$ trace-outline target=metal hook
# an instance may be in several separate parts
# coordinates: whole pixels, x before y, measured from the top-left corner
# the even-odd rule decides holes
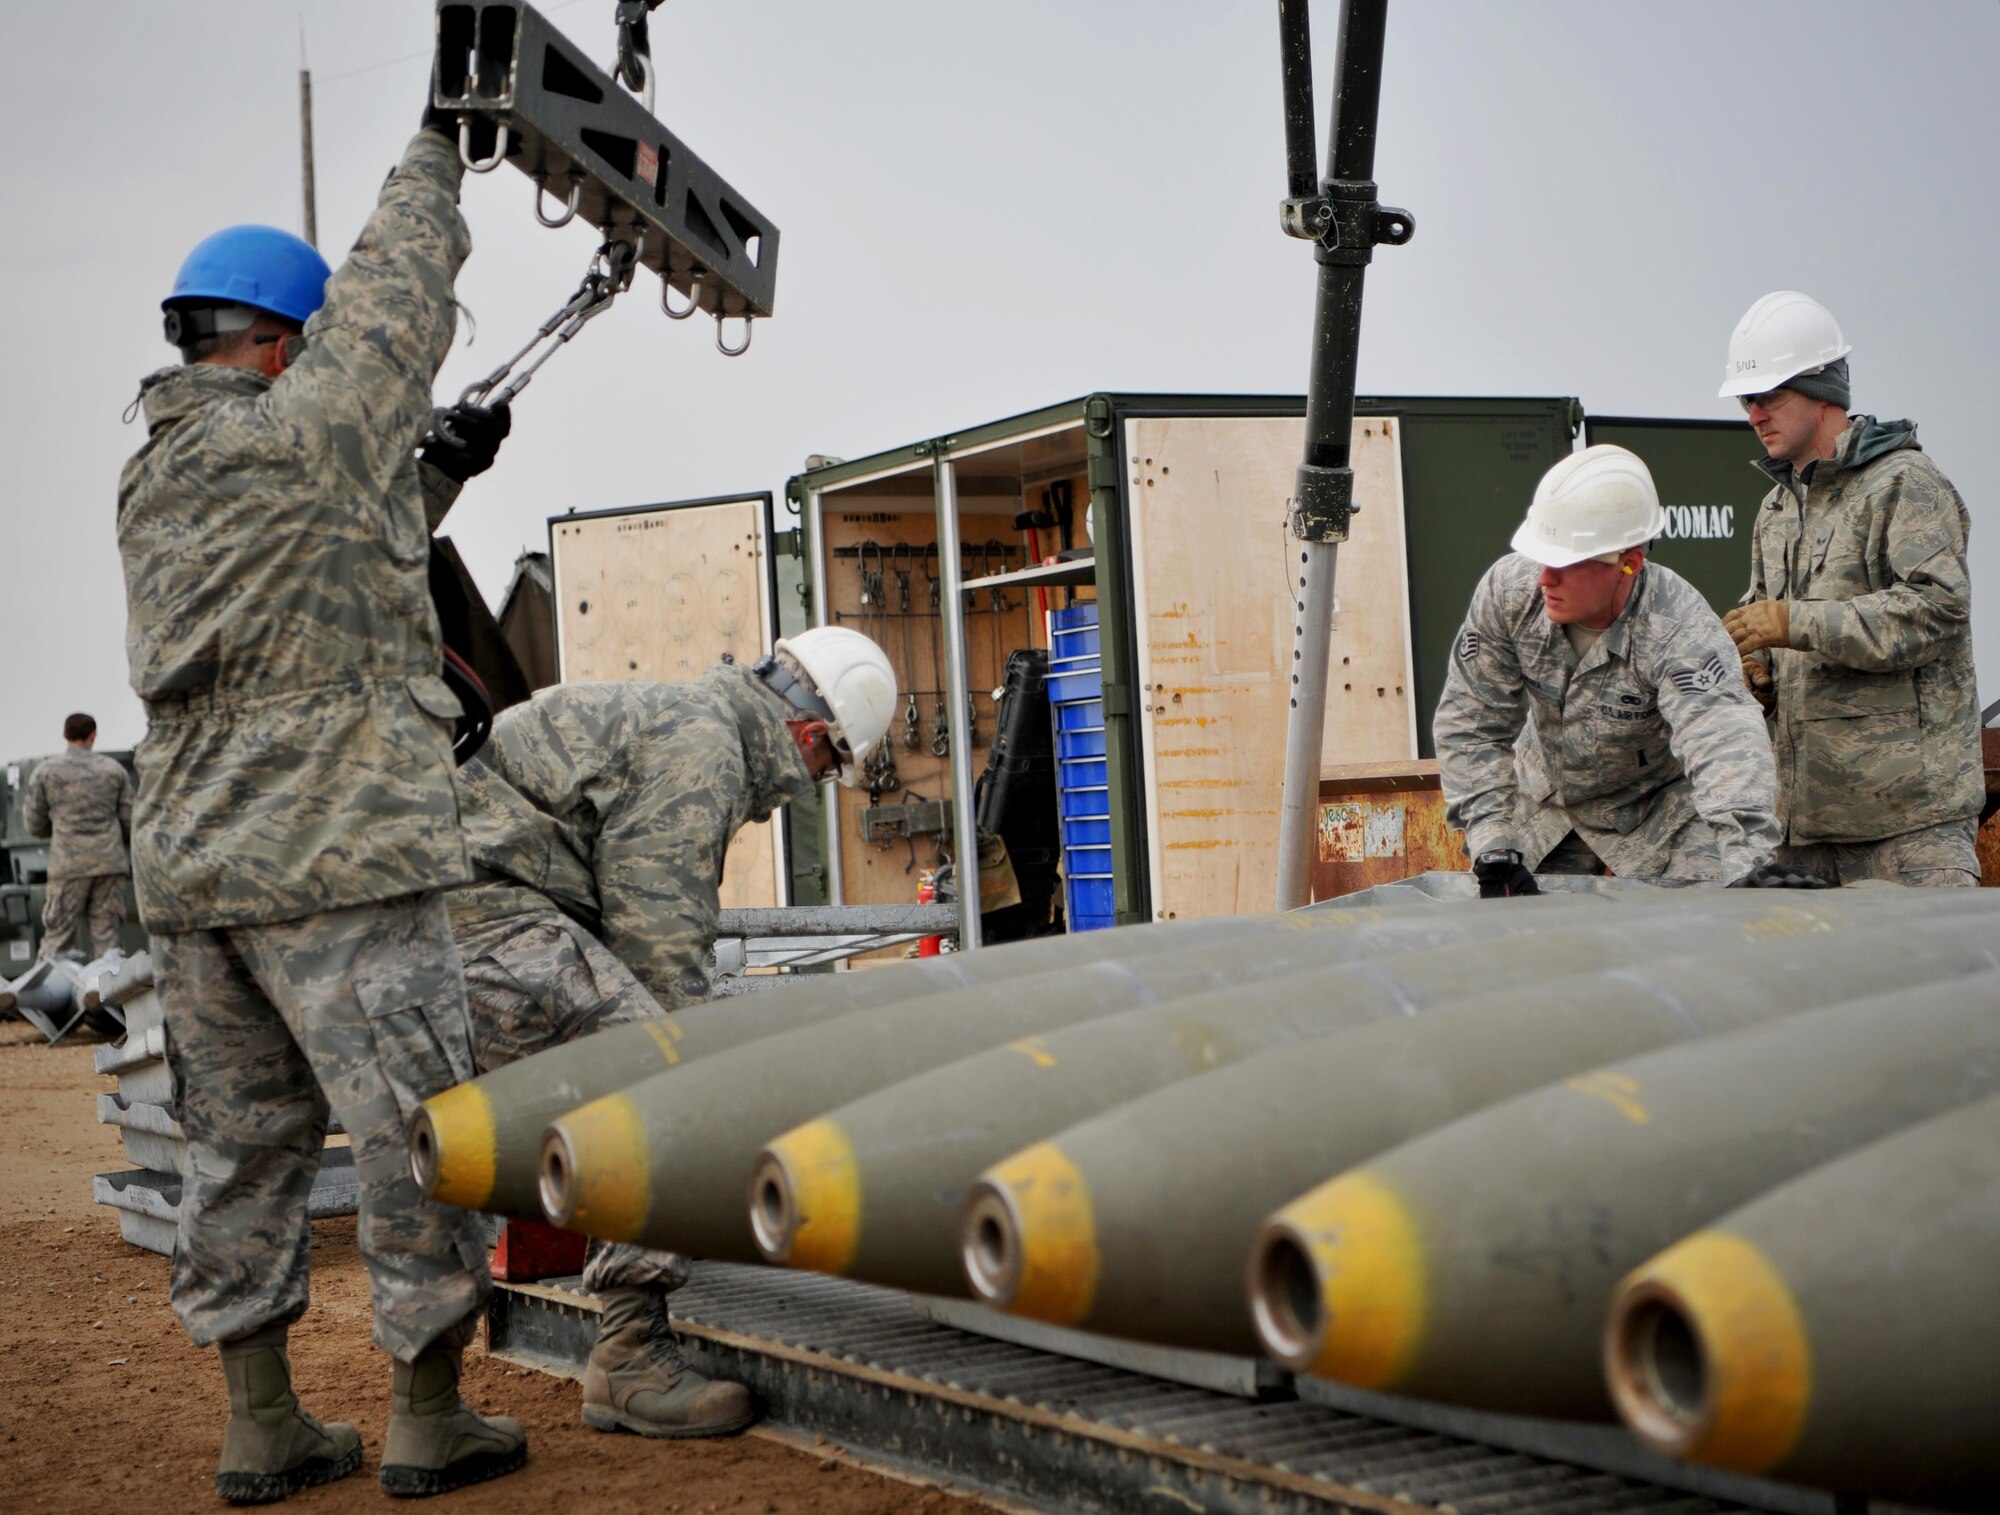
[[[671,304],[672,284],[663,272],[662,279],[661,308],[670,319],[678,321],[686,319],[700,309],[700,294],[701,276],[698,271],[690,272],[690,301],[684,309],[676,310]]]
[[[535,213],[538,220],[545,227],[557,229],[567,225],[574,218],[578,211],[583,184],[581,175],[572,170],[570,190],[565,210],[559,219],[551,219],[544,213],[543,204],[546,193],[547,174],[540,174],[535,177]]]
[[[496,141],[493,155],[487,160],[476,160],[471,156],[470,137],[473,118],[469,113],[459,116],[459,151],[462,163],[466,170],[473,173],[487,173],[499,166],[505,160],[509,139],[509,128],[504,122],[496,127]]]
[[[740,346],[731,348],[724,340],[724,325],[727,317],[718,311],[717,322],[716,344],[720,352],[727,357],[741,356],[749,350],[751,343],[753,317],[747,314],[741,317],[744,324],[744,339]]]
[[[641,69],[643,81],[640,97],[648,116],[655,114],[655,73],[648,53],[640,52],[635,54]]]

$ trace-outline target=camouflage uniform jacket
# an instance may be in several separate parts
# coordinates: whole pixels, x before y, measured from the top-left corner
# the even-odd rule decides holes
[[[1479,584],[1456,644],[1433,728],[1449,822],[1464,829],[1469,852],[1514,848],[1537,864],[1573,829],[1618,875],[1692,881],[1733,880],[1769,859],[1779,841],[1774,764],[1758,707],[1742,683],[1738,654],[1714,612],[1686,580],[1655,563],[1642,570],[1621,614],[1580,659],[1545,611],[1536,562],[1511,554],[1492,566]]]
[[[131,871],[124,835],[132,820],[132,787],[125,769],[114,758],[74,746],[39,763],[28,780],[22,817],[31,836],[51,839],[48,873],[49,882],[122,874]]]
[[[1760,463],[1777,482],[1756,517],[1749,598],[1789,601],[1791,647],[1766,652],[1777,691],[1772,730],[1780,781],[1780,811],[1790,844],[1869,841],[1979,814],[1984,794],[1967,557],[1969,514],[1955,489],[1917,444],[1914,424],[1861,416],[1840,437],[1834,457],[1813,464],[1801,483],[1786,463]]]
[[[455,200],[461,170],[453,144],[428,131],[413,141],[307,330],[307,349],[275,383],[252,371],[204,363],[168,369],[147,380],[141,394],[151,435],[121,476],[118,527],[129,605],[127,644],[132,684],[148,708],[149,734],[135,757],[140,781],[133,853],[141,911],[150,930],[173,932],[276,922],[460,883],[470,874],[459,825],[448,727],[459,706],[442,680],[440,631],[428,592],[426,506],[413,450],[429,426],[432,382],[454,333],[453,281],[471,242]]]
[[[537,889],[602,941],[667,1009],[706,997],[710,989],[703,958],[714,943],[725,849],[739,828],[814,790],[785,722],[791,711],[755,677],[736,665],[714,666],[695,684],[616,683],[558,686],[500,714],[484,751],[461,771],[469,847],[481,871]],[[472,888],[453,895],[454,917],[475,906],[481,891]]]

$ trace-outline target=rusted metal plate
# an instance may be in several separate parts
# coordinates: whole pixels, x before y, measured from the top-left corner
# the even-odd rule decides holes
[[[1321,783],[1314,872],[1314,898],[1323,899],[1437,870],[1463,870],[1470,867],[1461,833],[1448,826],[1434,763],[1412,764],[1397,771],[1376,764],[1326,777]]]

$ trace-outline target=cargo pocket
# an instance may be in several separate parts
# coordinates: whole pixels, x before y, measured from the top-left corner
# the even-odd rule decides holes
[[[514,933],[467,965],[468,1004],[480,1069],[487,1070],[566,1043],[600,1028],[606,998],[578,942],[560,926],[539,922]]]
[[[371,1032],[378,1067],[392,1090],[403,1122],[407,1124],[423,1101],[474,1076],[472,1045],[461,974],[454,950],[448,963],[428,943],[392,939],[377,941],[354,970],[353,986]]]
[[[1901,672],[1893,675],[1846,674],[1823,677],[1807,688],[1801,731],[1802,771],[1809,797],[1808,806],[1820,820],[1814,831],[1867,835],[1896,826],[1892,808],[1921,802],[1927,793],[1917,697],[1912,676]]]

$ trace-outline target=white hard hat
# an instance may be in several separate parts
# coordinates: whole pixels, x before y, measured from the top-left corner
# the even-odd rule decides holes
[[[895,713],[897,694],[895,674],[886,654],[868,636],[847,627],[829,626],[809,629],[775,644],[775,651],[790,654],[814,684],[811,693],[824,703],[824,712],[812,710],[787,691],[779,690],[803,710],[828,720],[829,736],[841,758],[839,781],[849,788],[858,784],[860,768],[875,745],[882,740]]]
[[[1652,477],[1640,457],[1621,447],[1601,443],[1571,454],[1552,467],[1540,481],[1525,519],[1512,538],[1512,549],[1550,568],[1566,568],[1585,559],[1646,544],[1663,533],[1666,523]]]
[[[1750,307],[1731,334],[1724,380],[1718,396],[1726,398],[1771,391],[1798,375],[1815,372],[1851,352],[1832,313],[1807,295],[1783,289],[1763,296]]]

